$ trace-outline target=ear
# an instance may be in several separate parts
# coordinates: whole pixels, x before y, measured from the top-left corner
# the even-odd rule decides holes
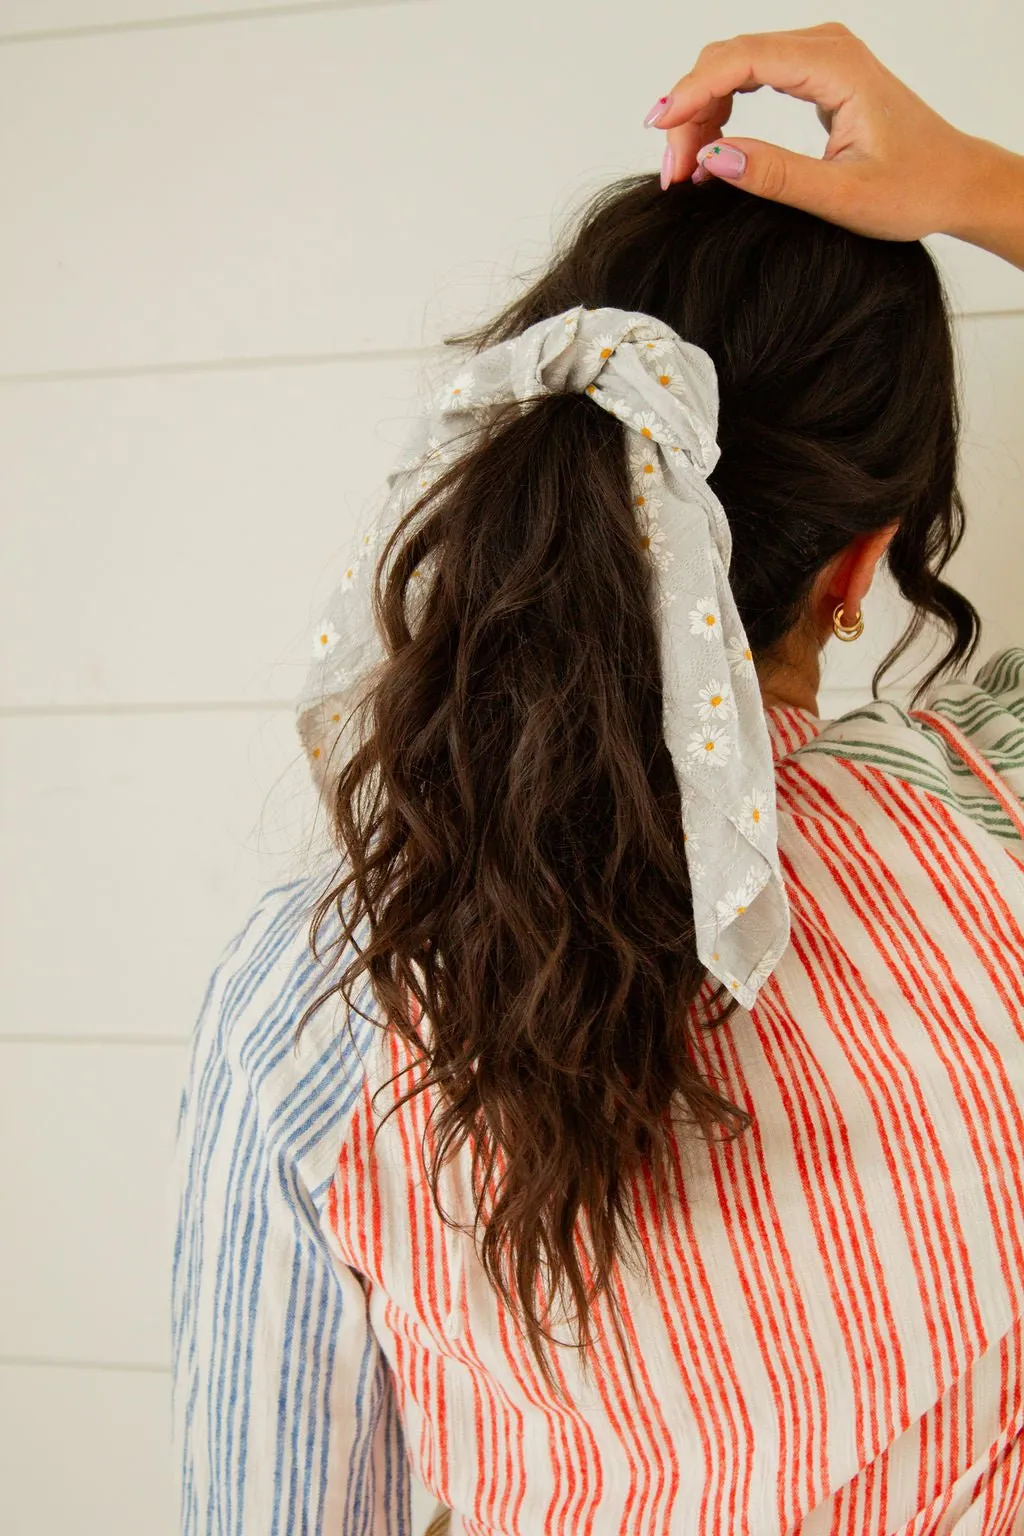
[[[899,523],[895,522],[870,533],[856,536],[832,563],[821,573],[819,591],[820,612],[818,616],[824,629],[831,630],[834,611],[838,604],[842,604],[841,621],[849,626],[856,623],[864,599],[872,584],[879,562],[899,528]]]

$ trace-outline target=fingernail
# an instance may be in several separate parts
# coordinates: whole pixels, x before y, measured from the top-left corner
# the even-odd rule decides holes
[[[674,157],[673,152],[670,146],[666,144],[661,169],[661,189],[666,190],[671,183],[674,166]]]
[[[691,177],[691,181],[695,184],[699,184],[709,179],[709,173],[702,165],[698,165]]]
[[[716,145],[702,147],[698,155],[698,163],[710,173],[726,178],[737,178],[743,175],[747,165],[747,158],[744,152],[728,144]]]
[[[654,126],[658,121],[667,111],[671,103],[671,96],[663,96],[654,105],[650,110],[644,119],[644,126]]]

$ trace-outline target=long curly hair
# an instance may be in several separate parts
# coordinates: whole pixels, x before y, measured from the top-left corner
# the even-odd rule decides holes
[[[708,977],[697,957],[677,780],[662,732],[663,693],[650,561],[638,540],[621,423],[579,393],[502,411],[405,515],[376,567],[373,606],[387,655],[359,707],[359,742],[330,784],[330,816],[341,863],[310,924],[313,949],[328,913],[339,915],[338,956],[354,958],[299,1022],[339,991],[356,1014],[353,987],[368,974],[381,1018],[415,1050],[424,1069],[408,1095],[435,1090],[430,1187],[444,1221],[437,1185],[445,1161],[470,1141],[479,1254],[492,1285],[521,1326],[550,1390],[557,1391],[545,1348],[554,1295],[570,1299],[585,1373],[595,1298],[609,1294],[616,1263],[641,1257],[629,1186],[641,1169],[664,1201],[677,1122],[704,1136],[741,1134],[752,1117],[720,1094],[695,1062],[695,998]],[[981,628],[975,608],[940,576],[963,536],[964,513],[956,482],[959,410],[947,299],[924,245],[870,239],[717,181],[661,187],[646,173],[613,181],[575,215],[541,274],[489,324],[445,341],[472,354],[576,304],[649,312],[710,353],[719,374],[721,459],[710,479],[734,531],[730,581],[756,660],[765,664],[804,614],[815,575],[855,537],[899,521],[886,559],[913,619],[873,677],[873,690],[929,618],[947,632],[948,647],[919,687],[973,655]],[[719,991],[702,1027],[716,1027],[736,1006]]]

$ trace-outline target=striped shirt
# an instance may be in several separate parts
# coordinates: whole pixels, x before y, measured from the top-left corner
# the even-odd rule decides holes
[[[800,1532],[800,1536],[1022,1536],[1024,1521],[1024,648],[997,654],[969,681],[939,685],[918,712],[877,701],[829,723],[797,708],[770,709],[782,859],[792,911],[792,944],[753,1008],[693,1037],[704,1071],[754,1122],[737,1140],[707,1144],[681,1130],[674,1149],[675,1202],[658,1217],[642,1174],[630,1194],[650,1274],[618,1269],[614,1280],[636,1395],[604,1303],[598,1304],[594,1369],[583,1377],[571,1350],[552,1352],[565,1400],[554,1399],[482,1270],[470,1236],[440,1222],[419,1151],[434,1091],[394,1113],[371,1148],[371,1132],[418,1076],[403,1042],[362,1017],[339,1018],[339,999],[315,1013],[296,1048],[294,1022],[326,981],[308,949],[308,918],[321,883],[307,878],[268,892],[219,962],[200,1013],[178,1126],[173,1287],[174,1426],[186,1536],[411,1536],[410,1470],[453,1511],[453,1535],[729,1536]],[[442,1175],[443,1209],[470,1225],[468,1146]],[[694,1022],[710,1015],[710,982],[693,1005]],[[380,1017],[367,986],[358,1007]]]

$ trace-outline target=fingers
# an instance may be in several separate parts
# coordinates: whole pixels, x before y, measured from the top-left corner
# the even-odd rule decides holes
[[[840,77],[848,74],[852,57],[865,51],[862,43],[841,24],[830,23],[818,28],[739,35],[731,39],[711,43],[701,50],[695,66],[670,89],[671,105],[656,126],[667,129],[706,113],[711,102],[729,97],[734,93],[755,90],[764,85],[835,111],[849,91]]]
[[[852,162],[826,161],[790,151],[764,141],[729,136],[728,151],[737,150],[746,162],[741,172],[736,174],[737,158],[725,150],[720,155],[713,150],[700,155],[700,165],[707,175],[721,175],[743,188],[765,199],[785,203],[831,221],[853,226],[858,217],[861,201],[871,195],[864,185],[864,167]]]
[[[951,210],[962,198],[964,137],[881,64],[863,43],[838,22],[799,31],[750,34],[707,45],[691,71],[678,80],[656,125],[666,131],[666,161],[661,179],[664,187],[692,176],[697,182],[718,175],[766,199],[788,204],[875,239],[912,240],[950,226]],[[757,139],[720,139],[735,93],[758,90],[762,85],[812,103],[829,136],[822,158],[800,155]]]
[[[745,34],[704,47],[693,69],[679,79],[669,92],[670,106],[655,126],[666,131],[675,159],[674,179],[679,180],[693,172],[698,148],[718,136],[730,113],[733,94],[755,91],[765,85],[798,98],[814,102],[823,123],[849,96],[861,56],[867,57],[863,44],[840,23],[828,23],[818,27],[794,31]]]

